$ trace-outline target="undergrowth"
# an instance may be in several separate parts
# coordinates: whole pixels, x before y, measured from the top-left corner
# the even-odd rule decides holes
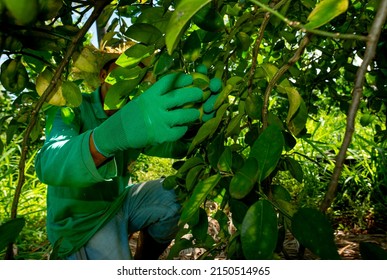
[[[374,132],[372,126],[364,127],[359,125],[354,136],[340,180],[340,187],[336,198],[328,213],[332,218],[336,228],[351,230],[355,228],[363,230],[380,229],[387,224],[387,169],[387,143],[374,143],[373,136]],[[298,206],[318,206],[326,191],[334,165],[334,158],[340,146],[345,127],[345,115],[338,114],[323,115],[318,119],[310,120],[307,127],[310,137],[299,140],[293,152],[294,158],[300,161],[304,174],[303,182],[299,183],[285,172],[280,172],[276,178],[292,195]],[[45,228],[46,210],[46,186],[37,179],[33,165],[38,145],[30,153],[26,166],[26,179],[18,209],[18,215],[25,218],[26,224],[16,241],[16,259],[48,259],[52,248],[48,241]],[[0,224],[9,219],[14,192],[18,177],[18,165],[20,150],[21,136],[5,146],[0,159]],[[173,160],[149,157],[141,155],[138,160],[131,168],[134,183],[146,181],[170,175],[175,172],[172,167]],[[4,258],[5,251],[1,251],[0,258]]]

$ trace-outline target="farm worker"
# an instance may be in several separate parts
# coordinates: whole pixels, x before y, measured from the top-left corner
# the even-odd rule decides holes
[[[182,108],[183,104],[202,101],[203,93],[201,89],[192,85],[193,80],[191,75],[180,73],[172,73],[161,78],[142,94],[130,101],[118,111],[114,112],[104,110],[103,104],[110,85],[105,82],[106,76],[117,66],[114,61],[109,61],[102,69],[99,74],[101,86],[94,93],[84,95],[81,106],[74,108],[75,117],[71,123],[66,123],[58,110],[51,129],[47,134],[45,142],[36,159],[36,171],[40,180],[48,185],[47,202],[47,231],[50,242],[55,246],[59,246],[59,257],[67,259],[132,259],[127,237],[138,230],[142,232],[142,246],[136,250],[135,258],[148,259],[157,259],[177,234],[180,206],[173,191],[164,189],[162,185],[162,179],[136,184],[128,184],[130,177],[127,165],[148,149],[157,154],[158,146],[163,157],[168,154],[165,147],[170,147],[186,133],[189,124],[199,119],[200,111],[194,108]]]

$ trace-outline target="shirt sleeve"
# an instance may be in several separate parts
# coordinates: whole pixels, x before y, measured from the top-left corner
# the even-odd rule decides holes
[[[81,128],[79,110],[75,115],[74,120],[70,123],[65,123],[62,118],[59,109],[53,123],[52,129],[47,136],[46,140],[42,148],[37,155],[35,162],[36,171],[39,178],[43,183],[54,186],[86,187],[102,181],[110,180],[117,175],[117,170],[115,158],[97,169],[91,155],[89,147],[89,138],[92,131],[90,130],[80,133]]]

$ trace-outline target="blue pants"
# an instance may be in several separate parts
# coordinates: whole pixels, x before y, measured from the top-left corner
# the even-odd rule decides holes
[[[177,225],[179,218],[180,204],[177,203],[175,193],[171,190],[165,190],[162,186],[162,180],[155,180],[131,186],[124,201],[122,207],[112,219],[103,227],[77,252],[69,256],[68,259],[73,260],[83,260],[87,259],[98,260],[111,260],[132,259],[128,239],[129,235],[146,227],[149,233],[156,242],[163,243],[170,243],[176,234],[178,229]]]

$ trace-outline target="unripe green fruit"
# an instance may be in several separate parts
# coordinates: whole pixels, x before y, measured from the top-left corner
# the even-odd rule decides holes
[[[210,90],[215,93],[221,90],[222,86],[222,82],[221,80],[217,78],[213,78],[212,80],[211,78],[210,85]]]
[[[20,25],[27,25],[33,23],[36,19],[38,12],[39,8],[38,7],[38,0],[3,0],[6,7],[12,15],[16,20],[16,23]]]
[[[19,93],[24,90],[28,82],[29,77],[27,72],[23,64],[18,60],[10,59],[6,61],[1,65],[1,72],[0,77],[1,83],[5,89],[13,93]]]
[[[208,70],[206,66],[202,64],[200,66],[199,64],[196,68],[196,72],[202,73],[202,74],[206,75],[208,74]]]

